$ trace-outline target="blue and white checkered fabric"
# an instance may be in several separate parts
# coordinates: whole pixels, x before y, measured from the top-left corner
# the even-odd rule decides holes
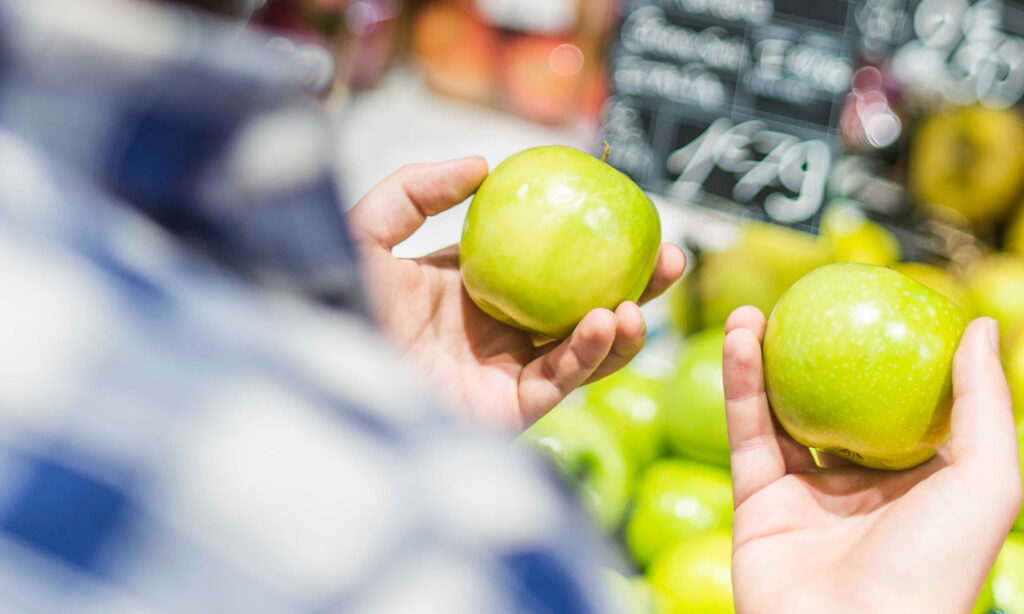
[[[603,555],[580,516],[537,460],[462,431],[446,421],[356,312],[324,309],[288,293],[259,289],[248,280],[298,280],[301,288],[358,303],[353,262],[329,168],[330,131],[284,62],[230,28],[135,3],[0,0],[0,611],[39,613],[183,612],[520,613],[568,614],[606,612],[596,563]]]

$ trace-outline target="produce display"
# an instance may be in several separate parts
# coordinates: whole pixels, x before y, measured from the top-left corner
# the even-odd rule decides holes
[[[560,432],[561,439],[588,439],[592,429],[620,442],[626,495],[612,497],[615,514],[606,507],[595,512],[595,522],[631,557],[637,576],[609,580],[609,591],[620,595],[623,611],[662,614],[732,612],[729,578],[730,529],[732,509],[721,373],[723,330],[719,311],[727,313],[751,296],[743,282],[722,285],[693,283],[707,273],[772,280],[772,294],[761,306],[771,316],[764,344],[767,387],[780,422],[807,445],[828,449],[864,465],[896,470],[926,461],[948,437],[951,360],[963,329],[970,317],[1004,314],[1003,358],[1017,408],[1024,388],[1024,318],[1012,306],[1016,267],[989,266],[1015,256],[990,257],[965,274],[933,263],[895,262],[887,266],[845,262],[833,239],[749,222],[720,260],[704,256],[665,301],[672,306],[675,334],[659,340],[658,352],[673,345],[673,364],[655,370],[644,360],[579,391],[523,435],[520,441],[561,459],[567,447],[538,444],[556,416],[589,415],[585,421],[606,424],[606,429],[575,427]],[[1024,570],[1019,559],[1024,542],[1023,512],[972,612],[1018,614]],[[569,470],[564,471],[590,509],[592,473]],[[1024,420],[1019,422],[1021,447],[1024,451]],[[605,441],[606,454],[616,447]],[[717,268],[728,259],[734,266]]]

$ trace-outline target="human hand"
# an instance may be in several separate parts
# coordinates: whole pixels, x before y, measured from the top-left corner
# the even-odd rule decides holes
[[[404,259],[392,256],[391,249],[414,233],[428,217],[444,211],[470,197],[489,172],[485,160],[476,157],[431,164],[405,166],[370,191],[346,216],[364,271],[364,279],[379,325],[417,367],[424,371],[442,392],[480,423],[522,429],[541,417],[576,387],[605,376],[625,365],[645,345],[646,325],[637,303],[624,302],[613,311],[598,308],[588,313],[567,339],[538,346],[531,334],[496,321],[477,308],[465,292],[458,266],[458,245],[454,245],[422,258]],[[686,258],[678,247],[662,244],[653,276],[640,300],[641,304],[665,291],[683,272]]]
[[[966,329],[954,360],[951,440],[936,457],[918,467],[902,472],[875,471],[827,455],[827,468],[817,468],[808,450],[789,437],[773,418],[765,392],[760,344],[765,330],[765,317],[754,307],[736,309],[726,324],[723,365],[734,491],[733,584],[738,614],[863,613],[968,614],[1021,505],[1021,482],[1011,404],[998,356],[998,332],[992,319],[977,319]]]

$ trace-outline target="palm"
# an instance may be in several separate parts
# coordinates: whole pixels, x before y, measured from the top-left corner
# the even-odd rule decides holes
[[[942,512],[944,498],[967,496],[946,460],[938,458],[909,472],[889,473],[850,467],[828,470],[810,470],[802,474],[789,474],[747,499],[737,511],[739,532],[734,554],[734,575],[752,580],[751,590],[739,595],[775,595],[779,600],[764,611],[799,612],[801,598],[826,603],[825,596],[837,587],[857,587],[847,598],[861,600],[866,604],[890,603],[896,612],[906,586],[919,571],[913,561],[924,554],[921,549],[907,547],[903,540],[916,535],[944,535],[962,530],[955,524],[957,519]],[[904,538],[895,542],[895,534]],[[765,606],[760,596],[758,605]],[[793,585],[780,591],[788,583]]]
[[[453,405],[470,414],[479,423],[520,429],[543,415],[575,387],[608,374],[626,364],[643,346],[645,335],[644,319],[636,303],[623,303],[614,310],[596,309],[587,314],[566,340],[539,344],[530,334],[494,320],[475,306],[464,290],[459,270],[457,245],[418,259],[401,259],[393,256],[390,249],[413,233],[427,217],[449,208],[469,197],[487,174],[486,162],[476,157],[446,163],[405,167],[372,190],[349,214],[349,221],[364,267],[365,279],[381,327],[414,365],[426,373]],[[651,280],[641,302],[661,293],[681,275],[685,261],[679,248],[662,245]]]
[[[385,312],[385,327],[413,361],[424,369],[433,381],[459,383],[445,392],[453,393],[459,406],[484,414],[475,416],[485,422],[505,423],[521,415],[518,383],[524,367],[540,354],[527,332],[503,324],[484,313],[470,300],[463,287],[459,271],[457,250],[453,247],[416,260],[393,260],[394,279],[399,280],[401,295],[408,297],[408,303],[428,308]]]
[[[763,386],[759,342],[765,318],[751,307],[730,317],[724,358],[725,378],[735,499],[733,579],[738,612],[797,614],[803,612],[969,612],[1019,504],[1020,484],[1011,463],[1016,462],[1009,404],[997,357],[976,324],[965,334],[954,372],[955,403],[952,442],[930,461],[909,471],[887,472],[865,469],[825,455],[822,459],[829,468],[819,467],[806,449],[791,439],[772,418]]]

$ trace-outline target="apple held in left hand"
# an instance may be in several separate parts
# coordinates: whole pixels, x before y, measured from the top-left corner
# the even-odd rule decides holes
[[[951,374],[953,357],[967,322],[962,310],[944,296],[889,268],[860,264],[840,263],[823,266],[801,279],[783,295],[767,323],[763,345],[765,384],[771,405],[782,426],[801,444],[845,457],[866,467],[897,470],[915,466],[931,458],[948,436],[952,401]]]
[[[659,247],[653,273],[637,303],[626,301],[606,309],[589,310],[564,341],[537,346],[530,333],[491,318],[469,298],[459,268],[460,248],[457,244],[420,258],[397,258],[391,250],[414,233],[427,219],[470,198],[487,176],[487,163],[479,157],[403,167],[372,190],[346,215],[358,254],[370,303],[379,326],[402,353],[403,359],[422,371],[451,405],[484,427],[522,429],[545,414],[575,388],[601,378],[624,366],[644,345],[646,333],[644,318],[638,305],[664,292],[683,272],[685,257],[678,247],[664,243]]]
[[[506,159],[481,183],[467,213],[460,248],[460,266],[468,294],[482,310],[503,323],[554,338],[566,337],[589,311],[598,308],[615,309],[622,301],[638,301],[654,271],[661,237],[660,220],[652,202],[630,178],[602,161],[570,147],[550,146],[525,150]]]

